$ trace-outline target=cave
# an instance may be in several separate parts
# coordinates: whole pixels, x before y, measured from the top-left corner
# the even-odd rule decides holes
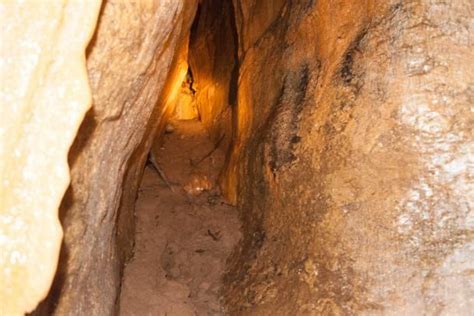
[[[0,3],[1,36],[0,63],[0,173],[0,315],[470,315],[474,309],[474,89],[474,5],[468,1],[398,0],[347,1],[281,0],[87,0],[40,1],[12,0]]]

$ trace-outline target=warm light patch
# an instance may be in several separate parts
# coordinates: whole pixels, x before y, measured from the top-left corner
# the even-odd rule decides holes
[[[176,99],[174,114],[175,119],[182,120],[191,120],[199,118],[199,114],[195,95],[195,91],[193,87],[193,83],[192,76],[189,70],[187,70],[178,92]]]
[[[175,113],[184,111],[184,109],[177,109],[182,103],[181,99],[182,97],[183,82],[185,81],[186,75],[188,71],[188,65],[186,61],[187,53],[187,47],[183,51],[177,63],[175,68],[168,79],[170,83],[167,88],[164,92],[165,99],[163,103],[163,113],[169,113],[173,116],[177,116],[178,119],[182,119]]]

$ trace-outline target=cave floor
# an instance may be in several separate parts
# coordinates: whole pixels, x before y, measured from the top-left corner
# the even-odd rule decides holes
[[[223,310],[219,300],[219,292],[222,282],[226,259],[240,238],[240,225],[236,209],[226,204],[220,197],[215,183],[224,161],[224,152],[218,149],[201,162],[196,163],[214,149],[214,145],[209,139],[200,122],[196,121],[173,122],[174,132],[166,134],[156,162],[172,186],[172,191],[150,164],[145,170],[136,206],[136,240],[134,256],[125,268],[120,303],[120,315],[223,315]],[[199,194],[202,189],[206,190]]]

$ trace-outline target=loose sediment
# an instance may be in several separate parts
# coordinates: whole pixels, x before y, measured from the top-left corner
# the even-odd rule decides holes
[[[120,306],[120,315],[215,315],[223,314],[223,309],[219,301],[219,292],[226,259],[240,237],[239,222],[236,210],[221,199],[214,184],[223,163],[224,153],[219,148],[213,151],[214,146],[209,139],[200,122],[194,121],[175,122],[175,132],[165,135],[161,156],[155,158],[157,163],[172,187],[172,191],[152,166],[146,167],[136,206],[136,242],[134,256],[125,269],[124,273]],[[212,155],[197,163],[211,151]]]

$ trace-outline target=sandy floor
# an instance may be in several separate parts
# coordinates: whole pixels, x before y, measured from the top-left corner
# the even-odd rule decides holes
[[[240,238],[239,223],[236,210],[222,201],[213,185],[222,166],[224,155],[220,149],[197,165],[198,161],[213,149],[213,145],[209,140],[200,123],[195,121],[174,123],[175,132],[166,135],[161,153],[156,161],[172,185],[174,193],[163,182],[156,171],[150,165],[146,168],[136,207],[137,225],[135,255],[125,268],[120,305],[120,315],[166,315],[170,316],[201,315],[223,315],[218,295],[226,258]],[[203,193],[196,195],[203,188],[209,189]]]

